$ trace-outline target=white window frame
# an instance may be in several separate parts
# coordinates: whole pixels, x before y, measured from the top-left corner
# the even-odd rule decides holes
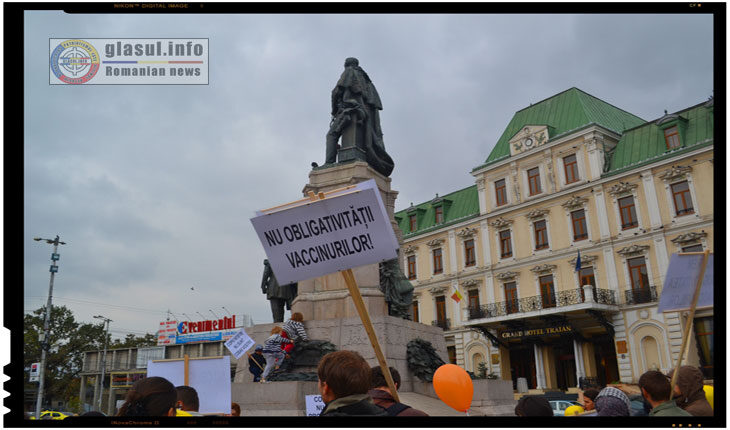
[[[513,261],[517,260],[516,259],[516,251],[514,246],[514,242],[513,230],[511,226],[510,227],[501,229],[495,231],[495,235],[497,247],[497,262]],[[510,230],[510,245],[512,252],[512,256],[504,258],[502,256],[502,251],[501,244],[500,233],[506,230]]]
[[[570,209],[566,209],[566,217],[570,232],[570,240],[571,246],[582,245],[589,245],[593,243],[593,239],[590,226],[590,221],[588,207],[588,201],[585,201],[580,207],[576,206]],[[573,227],[572,216],[572,212],[579,210],[583,210],[585,219],[588,238],[583,240],[575,241],[574,238],[575,236]]]
[[[532,255],[540,255],[552,252],[552,239],[550,235],[550,223],[547,214],[533,219],[529,220],[530,226],[530,232],[532,251]],[[537,250],[536,248],[535,227],[534,223],[545,220],[546,227],[546,231],[548,243],[548,247],[544,249]]]
[[[644,257],[649,282],[649,286],[653,286],[656,292],[658,286],[654,280],[653,271],[650,256],[651,247],[645,251],[646,252],[634,254],[630,256],[619,255],[625,278],[625,284],[623,288],[619,287],[617,293],[623,296],[619,298],[618,303],[625,305],[625,291],[631,289],[631,278],[628,267],[628,259],[632,259],[640,257]],[[629,306],[655,306],[659,303],[651,302],[631,305]],[[657,290],[657,298],[659,298],[659,293]],[[631,247],[631,244],[626,245]]]
[[[488,185],[491,189],[489,191],[490,198],[491,204],[493,210],[498,210],[509,206],[512,202],[512,196],[510,191],[511,185],[511,180],[507,172],[505,175],[501,177],[493,178],[487,181]],[[507,202],[503,205],[497,205],[496,192],[496,182],[503,179],[505,180],[505,187]]]
[[[505,288],[505,284],[513,282],[515,283],[515,290],[517,295],[516,300],[519,301],[522,296],[520,293],[520,286],[517,275],[516,277],[510,280],[504,281],[499,281],[501,286],[500,290],[501,290],[502,301],[506,303],[507,300],[506,295]]]
[[[472,236],[466,237],[461,240],[461,246],[463,258],[463,270],[474,270],[479,266],[478,261],[479,261],[478,246],[477,235],[475,234]],[[474,255],[475,261],[474,265],[470,266],[466,266],[466,255],[465,242],[469,240],[474,240]]]
[[[545,195],[547,190],[546,185],[545,179],[546,173],[544,172],[543,163],[536,163],[535,165],[525,166],[522,170],[522,175],[525,188],[524,187],[525,193],[524,200],[528,200],[538,198]],[[539,175],[539,180],[540,184],[541,192],[534,195],[530,195],[529,178],[528,171],[533,169],[538,167]]]
[[[569,153],[561,154],[559,157],[560,162],[559,163],[558,174],[560,186],[561,189],[565,189],[580,185],[585,183],[587,178],[583,161],[584,153],[583,147],[576,151]],[[565,158],[571,155],[575,155],[577,164],[579,178],[578,181],[568,184],[565,172],[564,158]]]
[[[534,273],[535,285],[535,289],[536,293],[535,296],[541,297],[542,293],[540,287],[540,277],[550,275],[553,277],[553,286],[556,304],[555,308],[558,308],[558,292],[564,290],[559,290],[560,283],[559,282],[558,272],[557,267],[555,270],[538,273]]]
[[[674,178],[671,180],[663,180],[664,183],[665,193],[670,211],[671,215],[671,222],[673,226],[679,225],[683,225],[695,222],[700,219],[699,203],[697,199],[692,178],[690,173],[686,173],[683,178]],[[671,186],[685,181],[687,181],[692,200],[694,210],[693,214],[681,216],[677,216],[675,203],[672,193]]]
[[[616,216],[617,236],[621,238],[634,235],[634,233],[639,233],[644,228],[642,220],[642,215],[639,196],[638,198],[638,186],[629,192],[622,193],[612,196],[615,215]],[[629,196],[633,196],[635,210],[637,218],[637,226],[633,228],[625,230],[622,229],[622,219],[618,202],[618,200]]]

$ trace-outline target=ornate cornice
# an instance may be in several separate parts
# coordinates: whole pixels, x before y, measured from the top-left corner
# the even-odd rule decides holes
[[[444,286],[437,286],[433,287],[428,290],[431,294],[435,296],[437,295],[444,294],[447,290],[448,287]]]
[[[470,279],[463,282],[462,281],[461,287],[464,288],[468,288],[478,286],[481,282],[480,280],[476,279]]]
[[[624,256],[628,256],[636,254],[643,254],[647,252],[650,247],[649,245],[637,245],[635,244],[628,247],[624,247],[616,252]]]
[[[408,246],[403,249],[403,251],[404,255],[413,254],[417,251],[419,247],[417,246],[408,245]]]
[[[430,247],[435,247],[439,246],[444,243],[445,240],[442,238],[435,238],[437,239],[433,239],[427,242],[426,245]]]
[[[503,272],[496,275],[495,277],[499,280],[504,281],[513,279],[518,276],[518,273],[510,271],[506,271],[508,272]]]
[[[544,265],[539,265],[534,267],[530,269],[533,273],[546,273],[556,271],[554,270],[558,267],[556,265],[550,264],[542,264]]]
[[[562,206],[566,209],[570,210],[571,209],[582,208],[588,200],[587,198],[577,196],[573,196],[568,200],[561,205]]]
[[[669,181],[677,179],[684,178],[686,174],[692,171],[692,167],[688,166],[672,166],[660,174],[658,177],[664,181]]]
[[[703,232],[700,233],[696,232],[689,232],[691,233],[682,234],[671,240],[672,243],[677,244],[682,244],[699,241],[707,236],[707,233]]]
[[[545,215],[549,213],[549,209],[536,209],[532,210],[526,214],[526,217],[530,219],[536,219],[544,217]]]
[[[618,195],[633,192],[631,191],[639,186],[636,184],[621,181],[611,187],[608,191],[611,195],[616,196]]]
[[[472,237],[473,235],[477,233],[478,229],[477,228],[473,228],[465,227],[465,228],[456,233],[456,235],[462,238]]]
[[[502,229],[503,228],[508,227],[514,222],[511,220],[505,220],[504,218],[500,217],[490,223],[490,225],[498,229]]]
[[[587,263],[591,263],[597,260],[599,256],[595,255],[581,255],[581,262],[582,264]],[[577,256],[575,257],[574,257],[567,262],[569,262],[571,266],[575,266],[577,260]]]

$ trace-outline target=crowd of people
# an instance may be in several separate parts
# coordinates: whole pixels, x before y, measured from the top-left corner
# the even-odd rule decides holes
[[[632,401],[626,393],[617,387],[608,386],[600,389],[593,387],[585,389],[582,393],[583,406],[572,406],[565,410],[565,416],[670,416],[674,417],[689,416],[713,416],[713,409],[705,394],[702,373],[697,367],[686,365],[680,367],[676,384],[672,393],[671,380],[674,370],[666,374],[653,370],[647,371],[639,378],[638,385],[641,394],[632,396],[636,401]],[[515,408],[515,415],[520,416],[553,416],[553,409],[545,396],[529,395],[520,398]],[[631,403],[639,403],[637,407]]]
[[[665,374],[654,370],[647,371],[639,378],[638,385],[641,394],[629,394],[614,386],[585,388],[580,395],[581,405],[572,406],[565,411],[565,416],[673,416],[713,416],[713,408],[704,391],[702,372],[695,366],[681,366],[673,393],[670,381],[674,371]],[[325,405],[319,416],[429,416],[424,412],[396,401],[379,366],[371,367],[359,353],[345,350],[329,353],[321,359],[317,368],[318,390]],[[164,377],[148,377],[134,382],[116,416],[128,417],[149,416],[189,417],[204,416],[199,411],[199,397],[195,389],[188,386],[175,386]],[[264,380],[288,352],[284,348],[294,342],[307,338],[297,314],[282,328],[276,326],[264,347],[258,346],[249,358],[250,370],[255,382]],[[516,416],[553,416],[553,409],[545,396],[527,395],[520,398],[515,408]],[[401,378],[397,369],[389,367],[396,391],[400,388]],[[231,411],[224,416],[241,416],[241,407],[236,403],[231,403]]]

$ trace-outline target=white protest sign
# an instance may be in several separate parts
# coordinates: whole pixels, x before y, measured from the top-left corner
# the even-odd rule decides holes
[[[253,346],[255,342],[248,335],[243,328],[234,335],[234,336],[223,344],[229,349],[236,359],[238,359],[249,349]]]
[[[351,191],[323,199],[306,202],[297,206],[261,215],[250,219],[262,244],[278,282],[282,285],[313,278],[343,270],[396,258],[398,245],[393,229],[374,179],[359,184]]]
[[[320,395],[305,395],[306,411],[306,416],[319,416],[325,406],[325,404],[322,400]]]
[[[189,360],[189,376],[188,385],[192,387],[197,391],[199,399],[199,407],[198,412],[215,414],[230,413],[231,407],[231,374],[230,355],[219,357],[211,357],[193,358]],[[177,360],[164,360],[156,361],[150,360],[147,365],[147,377],[158,376],[165,378],[176,386],[185,385],[184,359]]]
[[[662,290],[658,308],[658,312],[669,312],[690,309],[702,264],[703,254],[672,254]],[[699,309],[712,307],[714,299],[713,295],[714,273],[714,255],[709,253],[707,263],[696,308]]]

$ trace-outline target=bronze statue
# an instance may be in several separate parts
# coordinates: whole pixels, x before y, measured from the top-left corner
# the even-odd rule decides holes
[[[382,109],[382,104],[376,89],[366,72],[360,67],[357,59],[350,57],[345,60],[345,69],[332,92],[332,119],[326,141],[326,157],[325,164],[335,164],[339,154],[339,162],[358,160],[364,160],[377,171],[385,176],[389,176],[395,166],[392,159],[385,150],[378,111]],[[342,135],[342,146],[337,143]]]
[[[398,263],[398,258],[380,262],[380,290],[384,293],[388,308],[389,315],[410,320],[410,313],[412,302],[414,287],[402,272]]]
[[[286,309],[290,311],[292,302],[297,294],[298,283],[293,283],[282,286],[279,285],[267,258],[264,261],[264,271],[261,285],[262,293],[266,294],[271,306],[272,315],[274,322],[284,322],[284,307],[286,304]]]

